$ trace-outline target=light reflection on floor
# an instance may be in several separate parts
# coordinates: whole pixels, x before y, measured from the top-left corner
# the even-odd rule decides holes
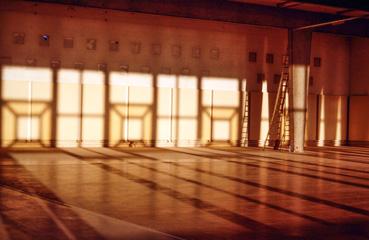
[[[302,239],[368,239],[369,233],[369,148],[339,147],[311,148],[303,154],[263,151],[256,148],[102,148],[18,149],[1,151],[0,185],[0,239]]]

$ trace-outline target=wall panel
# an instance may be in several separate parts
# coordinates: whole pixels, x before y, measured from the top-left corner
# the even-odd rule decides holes
[[[369,140],[369,125],[368,121],[369,117],[369,96],[350,96],[350,110],[349,117],[350,119],[349,138],[352,144],[361,143],[367,145]]]
[[[309,92],[314,94],[335,95],[349,95],[350,67],[350,39],[347,37],[333,34],[315,33],[314,32],[312,40],[310,67],[310,75],[313,79],[313,84],[309,86]],[[320,66],[315,66],[314,59],[316,58],[320,58]]]
[[[58,89],[57,94],[57,123],[56,142],[58,147],[73,147],[78,146],[81,140],[81,108],[82,98],[81,93],[82,83],[82,73],[77,70],[67,70],[63,69],[58,72],[58,78],[57,85]]]
[[[35,143],[39,145],[49,146],[51,138],[51,118],[50,109],[52,80],[51,79],[51,70],[46,68],[35,68],[12,66],[5,66],[2,70],[2,90],[3,102],[2,106],[3,116],[7,118],[2,120],[2,129],[12,129],[10,132],[5,130],[2,134],[3,146],[16,146],[25,143]]]
[[[319,99],[318,124],[318,145],[323,145],[327,144],[340,145],[344,144],[346,140],[347,118],[347,96],[327,96],[321,95]]]
[[[315,143],[317,139],[317,124],[318,118],[317,120],[318,112],[318,108],[317,104],[319,103],[318,96],[319,95],[309,94],[308,99],[307,118],[306,131],[305,135],[306,139],[309,143]]]
[[[368,69],[369,61],[368,57],[369,55],[369,39],[363,38],[353,37],[351,40],[351,57],[350,72],[351,76],[350,91],[351,95],[364,95],[369,96],[369,67]]]

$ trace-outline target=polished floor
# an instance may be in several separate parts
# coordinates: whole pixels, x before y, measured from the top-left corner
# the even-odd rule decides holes
[[[256,148],[96,148],[26,149],[0,150],[0,239],[125,239],[129,240],[174,239],[364,239],[369,239],[369,148],[349,147],[335,147],[311,148],[303,154],[263,151]]]

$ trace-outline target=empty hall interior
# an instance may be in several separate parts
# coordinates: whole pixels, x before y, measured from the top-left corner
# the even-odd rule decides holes
[[[0,0],[0,240],[53,239],[195,240],[302,239],[369,239],[369,5],[364,0],[138,0],[38,0],[32,1]]]

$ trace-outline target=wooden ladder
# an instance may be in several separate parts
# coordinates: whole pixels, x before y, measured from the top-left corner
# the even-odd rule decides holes
[[[281,75],[277,93],[276,100],[266,139],[265,138],[264,145],[264,149],[268,147],[273,147],[274,150],[283,149],[290,149],[290,119],[288,107],[288,87],[290,71],[289,66],[289,56],[285,55],[283,58],[282,74]]]
[[[249,93],[245,90],[244,96],[243,107],[242,127],[241,134],[241,146],[244,147],[248,146],[248,138],[249,120]],[[242,92],[241,93],[242,95]]]

